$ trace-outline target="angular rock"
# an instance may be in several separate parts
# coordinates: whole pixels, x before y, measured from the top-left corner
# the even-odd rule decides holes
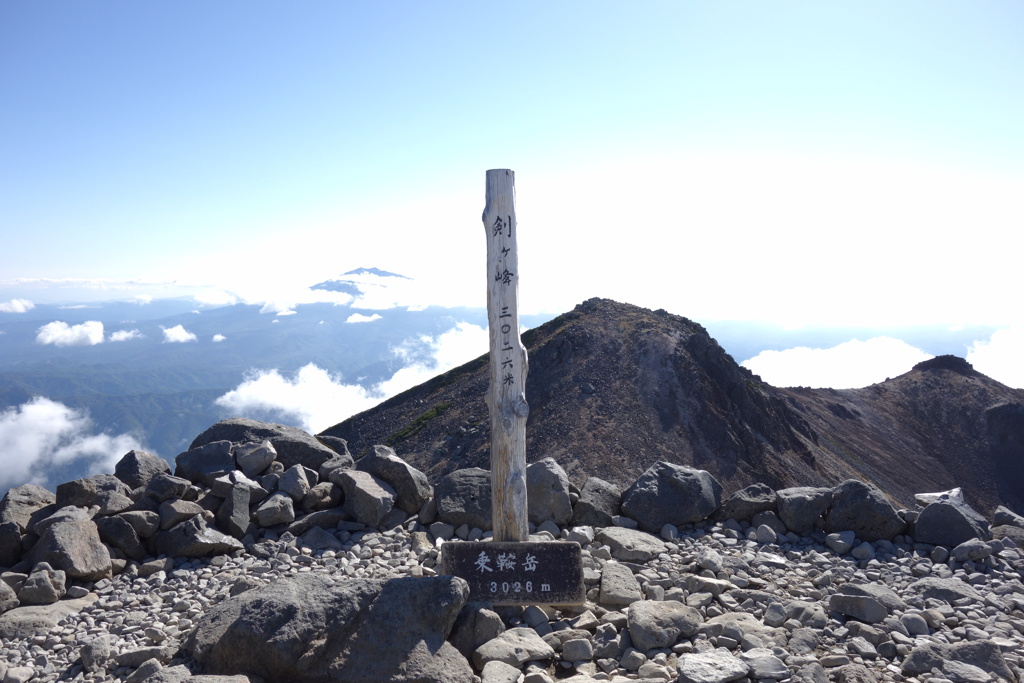
[[[239,541],[207,526],[202,516],[195,516],[166,531],[159,532],[154,538],[155,554],[171,557],[204,557],[216,555],[229,554],[244,547]]]
[[[1000,540],[1005,539],[1010,539],[1019,548],[1024,548],[1024,528],[1013,525],[1002,525],[991,527],[990,531],[992,538]]]
[[[28,484],[9,489],[0,502],[0,523],[13,522],[17,524],[21,534],[27,533],[32,515],[41,509],[56,504],[56,497],[54,493],[40,486]]]
[[[989,525],[981,515],[964,503],[938,501],[930,504],[922,510],[913,527],[912,534],[915,541],[952,548],[972,538],[988,539],[989,533]]]
[[[722,486],[709,472],[661,461],[654,464],[645,472],[622,494],[622,513],[637,521],[641,528],[652,533],[658,533],[667,523],[679,526],[700,521],[712,515],[720,505]]]
[[[22,605],[47,605],[55,603],[63,597],[66,592],[65,584],[66,578],[66,572],[52,568],[47,562],[41,562],[36,564],[32,571],[18,592],[17,597]]]
[[[340,486],[329,481],[324,481],[311,488],[301,502],[300,507],[306,512],[325,510],[341,505],[343,501],[343,490]]]
[[[901,597],[894,591],[882,583],[875,583],[859,584],[847,583],[838,588],[838,592],[847,595],[859,595],[874,598],[887,609],[891,611],[902,611],[906,609],[906,605]]]
[[[236,445],[233,451],[237,467],[249,478],[254,478],[262,475],[277,457],[277,452],[268,438],[258,442],[249,442]]]
[[[906,523],[897,513],[882,491],[875,486],[853,479],[848,479],[833,489],[831,506],[825,516],[825,532],[854,531],[857,537],[865,541],[889,540],[906,531]]]
[[[282,524],[287,524],[295,521],[295,513],[292,499],[288,495],[281,493],[275,493],[262,502],[254,513],[255,523],[262,527],[270,527]]]
[[[96,581],[110,574],[112,568],[109,554],[102,542],[95,524],[90,520],[68,520],[55,523],[49,527],[29,553],[32,563],[46,562],[53,568],[63,570],[71,580]]]
[[[14,589],[5,582],[0,580],[0,615],[18,606],[20,602]]]
[[[491,610],[488,603],[470,602],[463,607],[453,625],[448,640],[454,646],[468,659],[472,658],[473,653],[477,648],[501,634],[505,630],[505,626],[498,614]]]
[[[762,483],[755,483],[733,493],[723,502],[721,507],[716,514],[716,518],[724,520],[731,519],[738,521],[750,521],[758,512],[772,511],[776,510],[776,492],[767,485]]]
[[[478,669],[482,669],[488,662],[499,661],[514,667],[520,667],[528,661],[551,659],[554,655],[554,649],[546,642],[532,628],[516,627],[505,631],[495,638],[480,646],[473,654],[473,664]]]
[[[901,664],[901,668],[906,675],[926,674],[935,668],[942,670],[946,661],[956,661],[980,668],[982,670],[1006,680],[1016,680],[1013,671],[1008,665],[996,643],[990,640],[979,640],[948,644],[928,641],[914,647]]]
[[[606,562],[602,569],[600,584],[599,602],[603,605],[617,606],[628,605],[643,599],[641,588],[631,570],[623,564],[612,562]]]
[[[10,567],[14,565],[21,559],[22,551],[22,541],[23,535],[17,523],[12,521],[0,523],[0,567]]]
[[[391,486],[366,472],[355,470],[345,470],[340,477],[344,495],[344,511],[352,518],[371,527],[378,527],[392,510],[396,499],[396,493]]]
[[[689,638],[695,635],[703,622],[699,612],[694,608],[675,601],[660,602],[642,599],[631,604],[628,610],[628,628],[634,647],[643,652],[657,648],[670,648],[682,638]]]
[[[444,680],[469,683],[474,677],[468,663],[445,639],[468,594],[468,585],[460,578],[448,576],[425,579],[401,578],[385,582],[374,579],[352,579],[340,582],[312,574],[303,574],[244,592],[211,608],[201,619],[184,646],[210,673],[255,675],[269,681],[300,680],[309,683],[385,680],[402,682]]]
[[[560,527],[568,525],[572,519],[573,510],[569,494],[569,480],[563,468],[552,458],[548,457],[528,465],[526,469],[528,521],[538,525],[545,521],[550,520]]]
[[[160,529],[165,530],[169,529],[197,515],[202,515],[205,509],[195,502],[180,500],[168,500],[160,504],[158,512],[160,519]]]
[[[813,529],[820,520],[828,508],[832,498],[832,489],[816,487],[794,487],[776,491],[776,501],[780,520],[784,523],[788,530],[800,534],[808,532]]]
[[[370,474],[391,486],[396,493],[395,506],[409,514],[416,514],[434,495],[432,487],[424,473],[410,465],[396,454],[393,449],[382,445],[375,445],[372,452],[360,459],[356,464],[356,468]]]
[[[55,627],[59,622],[70,614],[80,612],[99,598],[95,593],[89,593],[85,597],[74,599],[65,599],[51,605],[23,606],[8,611],[0,615],[0,639],[28,639],[42,633],[46,633]]]
[[[148,484],[145,493],[146,496],[153,499],[158,504],[165,501],[185,498],[191,486],[191,482],[186,478],[174,476],[167,473],[159,473],[152,478]]]
[[[957,600],[967,598],[980,602],[982,598],[975,588],[957,578],[926,577],[907,585],[908,593],[916,594],[926,599],[936,599],[943,600],[951,604]]]
[[[1024,517],[1016,513],[1004,506],[1000,505],[996,509],[993,516],[992,525],[993,527],[1006,525],[1013,526],[1024,529]]]
[[[124,455],[115,466],[114,476],[126,484],[130,490],[146,487],[154,476],[161,473],[170,474],[171,470],[169,464],[163,459],[157,456],[141,450],[132,450]]]
[[[652,535],[642,531],[620,527],[607,527],[598,530],[595,535],[596,540],[604,545],[608,545],[614,557],[619,560],[633,562],[647,562],[667,550],[664,542]]]
[[[299,464],[318,473],[320,465],[338,454],[318,441],[315,437],[300,429],[284,425],[257,421],[244,418],[232,418],[217,423],[206,430],[193,441],[190,448],[195,448],[219,440],[225,440],[238,443],[270,441],[277,453],[277,459],[286,469]]]
[[[241,540],[247,533],[250,525],[250,488],[243,484],[235,484],[224,498],[216,513],[217,526],[226,533]]]
[[[189,450],[178,455],[175,460],[174,476],[186,479],[193,483],[204,485],[208,487],[213,486],[216,479],[235,470],[236,465],[232,452],[232,444],[228,439],[209,442],[197,447],[193,447]]]
[[[291,497],[294,502],[300,502],[309,491],[311,487],[306,475],[306,471],[301,465],[295,465],[286,470],[281,476],[278,483],[278,491]]]
[[[72,505],[68,505],[60,508],[43,517],[42,510],[35,514],[30,522],[29,531],[41,537],[49,527],[58,522],[72,520],[92,520],[94,517],[93,511]]]
[[[677,665],[679,683],[726,683],[746,677],[750,669],[746,663],[724,650],[718,649],[705,652],[680,654]]]
[[[750,667],[749,676],[754,679],[760,681],[767,680],[779,680],[791,678],[792,673],[785,663],[774,654],[772,650],[765,648],[753,648],[742,653],[739,658]]]
[[[101,508],[97,514],[102,516],[117,513],[130,507],[134,503],[130,497],[132,488],[113,475],[101,474],[64,483],[57,486],[56,497],[56,504],[58,508],[69,506],[88,508],[95,505]]]
[[[867,623],[880,623],[888,617],[889,611],[883,604],[874,598],[862,595],[853,595],[833,594],[829,600],[829,609],[854,619]]]
[[[121,550],[128,558],[138,561],[143,560],[148,555],[134,527],[125,519],[119,515],[114,516],[98,518],[94,522],[96,526],[101,540],[106,543]]]
[[[596,477],[588,477],[580,491],[579,498],[573,508],[572,526],[591,526],[596,528],[613,526],[613,518],[621,514],[621,489],[616,485]]]
[[[437,503],[438,520],[457,527],[465,524],[471,528],[479,528],[485,531],[492,529],[491,471],[478,468],[468,468],[451,472],[440,480],[435,488],[435,499]]]
[[[216,479],[210,489],[211,493],[216,496],[222,498],[226,498],[230,495],[230,491],[236,486],[243,486],[248,492],[248,496],[251,503],[259,503],[271,494],[259,485],[259,483],[245,475],[243,472],[235,470],[229,473]]]
[[[152,537],[159,529],[160,518],[158,513],[154,511],[144,510],[134,510],[120,513],[117,516],[130,524],[140,539],[147,539]]]

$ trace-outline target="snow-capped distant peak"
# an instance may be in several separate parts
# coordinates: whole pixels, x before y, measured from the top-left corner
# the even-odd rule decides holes
[[[375,268],[358,268],[347,272],[338,277],[313,285],[310,289],[341,292],[349,294],[357,298],[366,293],[365,287],[385,287],[389,285],[397,284],[399,280],[412,281],[406,276]]]

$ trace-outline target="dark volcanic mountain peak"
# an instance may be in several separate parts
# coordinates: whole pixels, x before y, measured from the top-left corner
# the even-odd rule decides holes
[[[522,336],[529,352],[527,460],[555,457],[577,486],[589,475],[627,486],[655,461],[664,460],[708,470],[730,491],[760,481],[776,488],[803,485],[832,486],[848,478],[872,481],[905,506],[913,503],[913,493],[963,486],[971,503],[988,512],[1001,502],[1019,508],[1021,502],[1006,492],[1018,483],[1001,481],[994,468],[994,438],[985,411],[1000,404],[1024,404],[1024,392],[1008,388],[971,369],[963,359],[943,360],[877,385],[857,390],[782,389],[770,386],[741,366],[698,324],[683,317],[603,299],[592,299]],[[483,356],[326,430],[323,434],[345,438],[357,456],[384,442],[435,480],[454,469],[489,466],[489,423],[485,397],[488,387],[487,356]],[[1015,411],[999,412],[1003,461],[1024,443]]]
[[[965,358],[947,354],[938,356],[921,362],[913,366],[912,370],[917,371],[942,370],[949,370],[967,376],[976,376],[981,374],[974,369],[972,364],[968,362]]]

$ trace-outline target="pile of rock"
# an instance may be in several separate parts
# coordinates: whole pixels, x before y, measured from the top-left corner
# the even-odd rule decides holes
[[[1001,508],[990,524],[954,493],[923,498],[918,510],[896,510],[876,487],[852,479],[833,488],[749,486],[723,499],[721,486],[709,473],[660,461],[624,491],[593,477],[577,491],[554,460],[535,461],[527,470],[531,541],[567,539],[581,544],[588,603],[571,607],[496,608],[471,601],[462,579],[437,575],[442,544],[490,537],[490,473],[480,469],[457,470],[433,485],[386,446],[354,462],[342,439],[317,439],[297,429],[246,420],[228,420],[209,428],[170,466],[157,457],[133,450],[119,462],[114,472],[63,484],[54,493],[29,485],[10,490],[0,509],[0,680],[333,681],[378,680],[514,681],[642,679],[718,683],[739,679],[964,681],[1020,680],[1018,651],[1024,640],[1024,585],[1021,581],[1024,518]]]

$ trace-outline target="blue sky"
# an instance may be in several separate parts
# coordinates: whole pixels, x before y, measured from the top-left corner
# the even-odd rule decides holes
[[[486,168],[512,168],[517,174],[522,310],[560,312],[591,296],[606,296],[703,320],[755,320],[801,326],[989,325],[1003,329],[1003,367],[1022,341],[1018,251],[1010,246],[1024,218],[1024,8],[1017,2],[714,3],[672,2],[368,3],[235,1],[164,3],[0,2],[0,303],[199,292],[209,300],[298,301],[307,286],[359,266],[376,266],[414,278],[419,295],[436,303],[484,305],[484,235],[480,222]]]

